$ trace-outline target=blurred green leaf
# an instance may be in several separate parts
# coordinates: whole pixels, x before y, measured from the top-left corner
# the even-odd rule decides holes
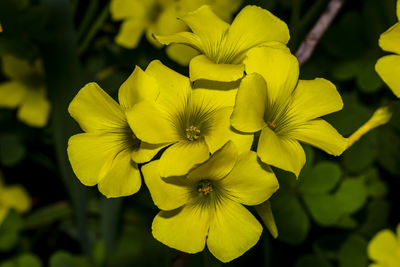
[[[371,58],[373,59],[368,59],[363,61],[363,63],[360,67],[357,77],[357,83],[358,87],[362,92],[367,93],[375,93],[379,91],[383,86],[384,85],[382,80],[378,75],[375,70],[375,66],[377,59],[378,58]]]
[[[42,265],[41,261],[40,260],[37,256],[33,254],[27,253],[28,254],[23,254],[17,257],[16,260],[16,266],[21,267],[41,267]]]
[[[365,177],[365,182],[367,190],[368,195],[373,197],[375,198],[379,198],[383,197],[387,194],[388,188],[387,190],[387,185],[381,180],[380,179],[378,170],[376,168],[372,168],[368,170],[362,175]]]
[[[300,192],[305,193],[327,193],[335,187],[339,180],[341,176],[341,170],[339,165],[333,162],[326,161],[324,162],[320,162],[312,168],[308,175],[302,176],[299,180],[299,186]]]
[[[66,202],[59,202],[61,203],[56,203],[34,210],[25,218],[23,227],[26,229],[38,228],[48,224],[52,223],[57,220],[60,220],[67,217],[71,216],[72,213],[71,208]]]
[[[12,210],[10,210],[4,220],[0,225],[0,251],[8,251],[14,248],[14,247],[17,243],[19,238],[19,232],[23,224],[21,216],[16,211]]]
[[[21,142],[18,136],[14,135],[2,135],[4,136],[0,136],[0,161],[3,165],[8,166],[13,166],[19,163],[26,155],[26,148]]]
[[[90,266],[90,265],[86,258],[81,256],[76,256],[69,253],[65,251],[57,251],[50,257],[49,264],[50,267],[85,267]]]
[[[278,191],[276,195],[272,197],[271,202],[272,208],[279,234],[278,239],[284,242],[295,245],[296,244],[301,244],[306,238],[310,229],[310,222],[308,217],[303,207],[296,196],[290,193]],[[297,218],[294,221],[293,218]]]
[[[372,131],[365,135],[347,150],[343,153],[342,160],[345,167],[351,172],[358,173],[365,169],[372,164],[375,160],[378,154],[379,149],[377,137],[377,131]]]
[[[390,210],[390,205],[388,201],[384,200],[376,199],[378,200],[372,200],[368,205],[366,211],[365,218],[363,219],[363,223],[359,229],[359,232],[366,236],[370,239],[374,235],[382,228],[386,227],[389,214]]]
[[[399,132],[389,125],[384,126],[377,129],[378,137],[378,145],[379,147],[377,159],[380,165],[386,170],[392,174],[398,176],[400,173],[400,158],[398,154],[400,150],[400,145]]]
[[[363,177],[358,177],[356,178],[346,178],[338,189],[334,195],[338,205],[341,209],[343,213],[349,214],[353,213],[357,211],[365,204],[367,197],[367,192]]]
[[[343,214],[341,207],[339,207],[336,199],[333,195],[317,194],[318,195],[312,194],[304,194],[303,197],[304,201],[308,208],[313,218],[317,223],[321,225],[326,226],[334,225],[340,218]]]
[[[329,261],[318,255],[314,255],[310,254],[312,255],[305,255],[298,259],[295,265],[295,267],[333,267],[333,266]]]
[[[341,134],[345,136],[349,136],[369,119],[373,112],[372,109],[360,103],[357,94],[353,93],[343,93],[342,96],[344,104],[343,110],[326,116],[326,119],[334,125]]]
[[[334,78],[340,81],[347,81],[352,79],[356,77],[362,67],[363,63],[363,61],[359,59],[354,59],[356,60],[345,61],[338,64],[332,69],[332,74]]]
[[[338,254],[339,267],[365,267],[368,265],[367,248],[367,241],[360,236],[356,235],[350,235],[340,248]]]

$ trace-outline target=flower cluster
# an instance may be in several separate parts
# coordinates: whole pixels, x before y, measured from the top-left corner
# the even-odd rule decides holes
[[[28,62],[9,55],[2,56],[2,61],[3,73],[11,80],[1,83],[0,84],[0,107],[9,108],[18,108],[17,118],[30,126],[37,127],[44,127],[47,123],[50,112],[50,102],[47,100],[46,91],[44,80],[44,75],[41,61],[36,61],[32,64]]]
[[[231,21],[232,15],[238,9],[243,0],[150,0],[111,0],[111,14],[113,19],[117,21],[123,21],[115,42],[126,48],[136,48],[143,34],[146,36],[148,41],[155,47],[161,47],[163,46],[152,37],[153,34],[160,34],[167,35],[187,30],[187,26],[182,21],[175,19],[187,13],[195,10],[205,4],[209,5],[216,14],[227,21]],[[187,47],[180,45],[171,45],[165,51],[170,58],[183,65],[187,65],[191,59],[199,53],[191,47]]]
[[[379,59],[376,64],[375,68],[377,72],[383,80],[391,89],[396,96],[400,98],[400,82],[399,78],[400,68],[400,22],[398,22],[390,28],[380,36],[379,42],[379,46],[385,51],[395,53],[394,55],[385,56]],[[400,21],[400,0],[397,0],[397,17]]]
[[[145,70],[137,67],[119,89],[118,104],[95,83],[90,83],[80,90],[69,106],[69,112],[85,132],[71,137],[69,141],[68,154],[73,170],[82,183],[89,186],[98,185],[99,191],[108,197],[128,196],[137,192],[141,185],[141,172],[155,204],[160,210],[153,222],[152,229],[154,238],[170,247],[189,253],[201,252],[206,244],[211,253],[221,261],[228,262],[240,256],[257,243],[263,229],[255,217],[242,205],[255,206],[266,202],[280,185],[269,165],[291,172],[298,176],[306,160],[300,141],[312,145],[334,155],[339,155],[346,149],[348,140],[344,138],[328,123],[319,117],[342,109],[342,100],[334,85],[325,79],[299,80],[299,63],[286,46],[289,39],[289,32],[285,23],[266,10],[255,6],[247,6],[241,11],[230,25],[216,15],[208,5],[180,17],[192,31],[178,33],[166,36],[156,35],[156,39],[164,44],[180,44],[196,49],[199,54],[190,61],[188,78],[170,69],[157,60],[152,61]]]

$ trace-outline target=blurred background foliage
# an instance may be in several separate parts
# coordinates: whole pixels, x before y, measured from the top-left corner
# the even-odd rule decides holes
[[[67,107],[72,98],[85,83],[96,80],[110,95],[116,96],[119,87],[137,65],[144,69],[152,59],[160,59],[164,64],[187,76],[187,69],[167,58],[164,49],[155,48],[143,37],[135,50],[124,49],[113,42],[121,23],[111,21],[108,0],[0,0],[0,22],[4,30],[0,35],[0,56],[11,55],[30,62],[39,59],[43,61],[48,98],[51,104],[51,118],[45,128],[32,128],[17,120],[16,110],[0,108],[0,169],[6,184],[22,184],[32,197],[32,209],[23,215],[11,209],[0,226],[0,267],[129,266],[184,266],[217,266],[221,265],[207,251],[194,255],[184,255],[157,242],[151,235],[151,221],[157,211],[151,200],[148,190],[144,187],[135,195],[121,199],[105,199],[96,189],[83,187],[74,176],[66,156],[67,138],[80,130],[67,113]],[[400,177],[400,115],[396,111],[391,121],[369,133],[337,159],[306,146],[307,162],[298,180],[291,174],[275,169],[282,188],[270,199],[280,237],[274,240],[266,229],[258,244],[240,258],[226,265],[232,266],[361,267],[369,265],[366,249],[369,240],[380,230],[387,227],[394,228],[400,220]],[[344,110],[326,117],[344,136],[348,136],[369,119],[375,109],[388,103],[396,109],[398,105],[394,96],[374,71],[375,62],[385,53],[378,47],[378,36],[395,23],[395,0],[353,0],[347,2],[326,33],[311,58],[301,69],[301,78],[325,77],[336,85],[344,100]],[[291,33],[290,49],[294,52],[326,6],[329,0],[245,0],[242,5],[253,4],[267,9],[288,23]],[[6,81],[7,77],[0,73],[0,82]]]

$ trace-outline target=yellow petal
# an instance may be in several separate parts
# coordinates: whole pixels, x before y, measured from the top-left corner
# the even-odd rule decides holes
[[[395,235],[392,231],[386,229],[381,231],[377,234],[374,237],[370,242],[368,246],[368,252],[369,258],[373,260],[383,264],[385,266],[393,267],[398,266],[399,258],[396,254],[398,253],[399,245]]]
[[[381,35],[379,39],[379,46],[384,50],[389,52],[393,52],[399,54],[400,54],[400,23],[397,23],[394,25]]]
[[[277,136],[269,127],[265,127],[261,133],[257,150],[257,154],[263,162],[268,164],[293,173],[298,177],[299,174],[306,160],[304,151],[300,144],[296,140],[281,136]]]
[[[229,107],[233,107],[235,104],[235,100],[239,83],[240,82],[233,82],[229,83],[212,81],[206,80],[199,80],[194,83],[192,93],[192,99],[196,98],[202,102],[207,101],[212,106],[216,108]]]
[[[236,146],[239,152],[245,151],[249,150],[253,141],[253,134],[243,134],[236,131],[231,127],[230,122],[230,117],[232,113],[233,107],[225,107],[215,110],[210,124],[212,125],[210,130],[208,134],[204,137],[207,144],[211,153],[213,153],[219,149],[227,142],[231,140]]]
[[[257,153],[250,151],[241,153],[236,164],[230,173],[225,178],[221,180],[222,187],[228,191],[230,196],[236,201],[246,205],[257,205],[269,199],[272,195],[279,187],[277,179],[269,166],[258,160]]]
[[[293,99],[289,109],[289,114],[286,116],[292,116],[296,118],[296,120],[307,121],[341,110],[343,106],[343,101],[334,84],[327,80],[321,78],[317,78],[313,80],[299,80],[298,84],[294,92]]]
[[[227,43],[236,45],[237,55],[253,47],[269,41],[278,41],[286,45],[290,37],[288,28],[285,22],[281,20],[268,11],[256,6],[247,6],[241,10],[232,23],[227,34]]]
[[[49,117],[50,111],[50,102],[47,100],[44,89],[40,90],[36,88],[29,90],[27,90],[24,98],[21,103],[20,107],[18,110],[17,115],[18,119],[22,121],[30,126],[35,127],[44,127],[47,123]]]
[[[377,72],[385,83],[386,83],[393,92],[399,99],[400,97],[400,81],[399,77],[400,69],[400,56],[398,55],[391,55],[380,58],[377,62],[375,68]]]
[[[18,185],[11,185],[13,186],[8,186],[2,189],[1,194],[0,200],[1,205],[3,205],[9,208],[12,208],[20,212],[24,212],[28,211],[31,207],[32,206],[32,202],[30,197],[28,193],[22,186]]]
[[[400,22],[400,0],[397,0],[397,17]]]
[[[150,162],[142,167],[142,171],[145,183],[149,190],[155,205],[162,210],[172,210],[181,207],[187,203],[192,192],[188,182],[184,177],[177,177],[161,178],[159,170],[159,160]]]
[[[194,11],[189,13],[182,17],[182,20],[189,26],[193,33],[200,37],[202,42],[213,47],[220,42],[225,33],[229,26],[229,24],[224,21],[214,14],[210,7],[206,5],[204,5]]]
[[[261,218],[265,226],[266,226],[273,238],[277,238],[279,234],[278,231],[274,216],[272,210],[271,203],[269,200],[254,207],[256,211]]]
[[[70,163],[77,177],[83,185],[91,186],[96,185],[107,173],[110,169],[113,161],[117,154],[124,149],[120,135],[116,134],[83,133],[72,136],[69,140],[67,150]]]
[[[113,198],[127,196],[134,194],[140,189],[141,183],[141,177],[138,166],[131,159],[131,155],[129,150],[124,150],[117,154],[113,161],[112,165],[109,170],[105,175],[100,181],[98,185],[99,191],[108,198]]]
[[[142,101],[134,106],[126,112],[127,118],[130,126],[136,136],[142,141],[152,144],[162,144],[171,143],[176,141],[180,138],[174,125],[171,121],[170,116],[166,111],[160,109],[158,105],[154,102],[146,101]]]
[[[187,97],[191,94],[191,87],[190,82],[188,78],[165,66],[158,60],[153,60],[147,67],[145,72],[151,76],[155,78],[159,86],[160,93],[157,102],[168,107],[175,104],[180,101],[186,102]]]
[[[135,18],[131,18],[133,19],[128,19],[124,21],[121,25],[120,29],[115,39],[115,42],[123,47],[131,49],[133,49],[137,47],[147,24],[146,20],[142,20]]]
[[[140,147],[136,149],[132,150],[131,155],[132,160],[137,163],[144,163],[150,161],[160,150],[166,146],[165,144],[159,145],[161,144],[151,144],[144,142],[140,142]]]
[[[142,2],[144,1],[136,0],[111,0],[110,8],[110,12],[112,16],[113,20],[120,20],[131,17],[140,18],[144,18],[146,15],[147,10],[145,5]]]
[[[34,72],[35,72],[35,69],[33,65],[29,64],[29,62],[10,55],[4,55],[6,56],[2,56],[2,65],[3,73],[9,78],[21,81],[25,80],[28,77]]]
[[[296,127],[290,134],[292,136],[296,139],[303,142],[310,144],[323,150],[329,154],[333,155],[338,156],[346,149],[348,144],[348,140],[338,133],[337,130],[324,120],[320,119],[315,119]]]
[[[189,46],[199,51],[203,51],[204,50],[203,45],[199,37],[193,33],[189,32],[180,32],[174,34],[162,36],[163,35],[154,35],[155,39],[162,44],[166,45],[175,44],[181,44]]]
[[[223,178],[231,172],[237,161],[238,156],[238,152],[236,146],[231,142],[227,142],[221,149],[217,151],[205,162],[192,169],[186,177],[192,181],[198,181],[203,179],[208,178],[212,180],[219,180]]]
[[[258,241],[262,231],[262,227],[253,215],[244,207],[240,204],[224,197],[216,207],[210,225],[207,243],[208,248],[213,255],[222,262],[228,262],[240,256],[256,244]]]
[[[172,248],[188,253],[196,253],[201,251],[204,249],[209,226],[209,217],[208,210],[201,207],[201,205],[193,206],[195,205],[185,205],[184,207],[176,210],[168,211],[162,211],[154,218],[152,226],[152,232],[155,239]]]
[[[120,105],[126,109],[130,108],[135,104],[141,101],[146,100],[155,101],[159,94],[159,87],[157,82],[154,78],[143,71],[140,67],[136,66],[133,72],[124,83],[120,87],[118,96]]]
[[[207,56],[203,55],[199,55],[194,58],[190,61],[189,67],[190,77],[191,81],[194,81],[202,79],[225,82],[230,82],[235,81],[243,77],[244,73],[244,64],[222,64],[224,63],[219,64],[212,62]]]
[[[248,74],[256,72],[260,74],[266,81],[268,93],[268,99],[270,103],[279,103],[286,102],[297,84],[299,72],[299,66],[296,58],[285,50],[268,47],[258,47],[252,49],[247,53],[248,57],[244,62],[246,66],[246,73]]]
[[[237,92],[237,89],[221,90],[215,89],[201,88],[197,88],[193,90],[192,95],[197,97],[197,95],[202,95],[207,96],[208,99],[212,99],[213,104],[217,107],[221,108],[222,107],[233,107],[235,104],[235,100]]]
[[[20,104],[24,97],[26,93],[27,88],[22,84],[18,82],[14,81],[8,81],[10,82],[6,82],[0,83],[0,107],[11,108],[15,108]]]
[[[240,131],[250,133],[256,132],[262,129],[266,124],[264,120],[265,109],[267,101],[267,86],[262,76],[256,73],[252,73],[243,78],[240,84],[236,98],[236,104],[233,111],[231,118],[231,123],[234,128]]]
[[[166,52],[167,56],[178,63],[183,66],[188,66],[190,61],[191,60],[200,53],[199,52],[199,51],[189,46],[188,46],[181,44],[171,44],[166,48]]]
[[[71,102],[68,109],[70,114],[79,124],[82,129],[87,132],[104,132],[104,131],[116,128],[122,128],[126,127],[126,121],[125,116],[120,106],[103,90],[99,87],[97,83],[88,83],[81,89]]]
[[[209,158],[209,151],[207,146],[204,141],[201,140],[197,141],[181,141],[175,144],[168,148],[161,156],[159,165],[160,173],[161,177],[178,176],[184,175],[188,173],[190,169],[196,165],[205,161]]]

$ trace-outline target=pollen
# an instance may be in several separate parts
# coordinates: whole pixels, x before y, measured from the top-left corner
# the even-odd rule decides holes
[[[276,127],[276,125],[274,121],[270,122],[269,120],[267,123],[270,128],[275,129]]]
[[[188,128],[186,128],[186,138],[191,141],[197,140],[200,136],[200,129],[196,128],[198,127],[192,125]]]
[[[197,190],[198,192],[203,194],[204,196],[208,196],[209,193],[214,191],[213,186],[210,182],[211,181],[206,180],[202,180],[199,184],[197,188]]]

